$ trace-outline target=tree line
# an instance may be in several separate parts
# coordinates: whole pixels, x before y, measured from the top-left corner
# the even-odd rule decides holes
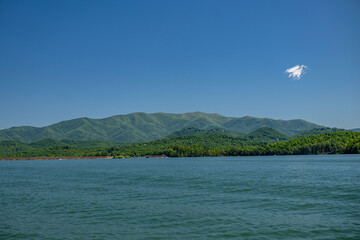
[[[219,134],[182,136],[162,139],[144,143],[126,144],[114,144],[101,142],[97,143],[92,142],[91,143],[82,142],[80,143],[62,142],[51,140],[43,140],[41,144],[37,143],[32,145],[14,141],[6,141],[0,142],[0,158],[53,157],[111,156],[115,158],[124,157],[137,157],[159,155],[170,157],[191,157],[214,156],[244,156],[267,155],[296,155],[319,154],[353,154],[360,153],[360,133],[347,131],[345,132],[335,132],[296,138],[291,140],[283,141],[270,136],[261,135],[258,137],[234,137]]]

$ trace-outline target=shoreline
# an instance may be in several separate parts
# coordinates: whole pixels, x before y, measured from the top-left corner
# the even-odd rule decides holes
[[[57,160],[74,159],[113,159],[113,157],[111,156],[87,156],[83,157],[32,157],[14,158],[0,158],[0,161],[10,161],[27,160]]]
[[[333,154],[327,153],[323,153],[319,154],[303,154],[275,155],[277,154],[271,155],[246,155],[228,156],[224,155],[214,156],[197,156],[175,157],[171,157],[159,155],[144,156],[136,157],[124,157],[102,156],[97,156],[75,157],[34,157],[12,158],[0,158],[0,161],[15,161],[26,160],[24,161],[33,160],[61,160],[82,159],[126,159],[147,158],[183,158],[204,157],[240,157],[261,156],[311,156],[332,155],[353,155],[350,153],[343,153],[341,154],[337,153]]]

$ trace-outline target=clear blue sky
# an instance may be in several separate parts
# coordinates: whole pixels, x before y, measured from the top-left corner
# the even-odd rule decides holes
[[[279,119],[302,119],[330,127],[351,128],[360,127],[360,1],[237,1],[199,1],[195,0],[163,1],[72,1],[0,0],[0,129],[21,125],[42,126],[78,117],[102,118],[114,115],[136,112],[160,112],[179,113],[197,111],[240,117],[246,115]],[[307,72],[298,80],[294,80],[284,71],[297,65],[307,65]]]

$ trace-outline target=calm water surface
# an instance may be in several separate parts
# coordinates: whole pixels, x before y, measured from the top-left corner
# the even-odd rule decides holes
[[[353,239],[360,239],[360,155],[331,155],[325,156],[226,157],[210,158],[127,159],[111,160],[66,160],[6,161],[0,162],[0,239],[173,239]]]

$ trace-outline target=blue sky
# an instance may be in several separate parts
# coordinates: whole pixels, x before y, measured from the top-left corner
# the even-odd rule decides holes
[[[0,0],[0,129],[16,126],[28,125],[40,127],[64,120],[81,117],[100,118],[134,112],[161,112],[178,113],[199,111],[237,117],[246,116],[267,117],[277,119],[302,119],[329,127],[360,128],[360,1],[350,1],[203,1],[192,0],[186,1],[56,1]],[[284,71],[297,65],[307,65],[306,73],[297,81]]]

